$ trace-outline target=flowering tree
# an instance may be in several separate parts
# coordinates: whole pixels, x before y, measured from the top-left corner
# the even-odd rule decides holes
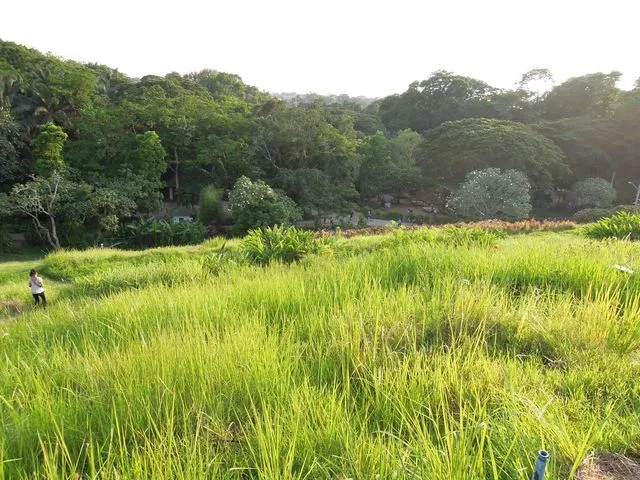
[[[606,180],[601,178],[587,178],[587,179],[574,183],[572,190],[582,205],[603,208],[612,206],[615,201],[617,196],[615,188]]]
[[[522,172],[515,170],[506,170],[502,172],[497,168],[489,168],[487,169],[473,171],[467,174],[465,182],[461,185],[458,191],[451,195],[448,204],[455,212],[463,216],[476,219],[490,219],[494,218],[515,219],[527,218],[531,209],[530,185],[526,177]]]
[[[281,192],[275,191],[263,181],[252,182],[249,178],[243,176],[239,178],[229,196],[230,204],[236,230],[245,232],[253,228],[272,226],[276,224],[289,224],[301,218],[301,212],[293,200]]]

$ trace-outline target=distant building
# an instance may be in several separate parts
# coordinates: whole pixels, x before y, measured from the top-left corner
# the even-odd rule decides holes
[[[183,206],[177,208],[171,212],[171,217],[174,222],[179,223],[185,222],[189,222],[193,221],[195,216],[195,212],[191,209]]]

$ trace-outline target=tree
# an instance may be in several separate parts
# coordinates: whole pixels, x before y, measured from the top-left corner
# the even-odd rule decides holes
[[[573,180],[597,176],[610,178],[615,169],[615,153],[618,144],[617,135],[610,121],[600,118],[575,117],[552,121],[542,122],[532,126],[533,129],[550,139],[566,154],[566,161],[572,175],[566,178],[567,186]]]
[[[483,170],[473,171],[468,174],[465,181],[460,187],[449,199],[448,204],[455,212],[468,218],[483,219],[503,218],[513,220],[528,217],[531,207],[530,185],[525,175],[521,172],[514,170],[507,170],[502,172],[497,168],[489,168]]]
[[[381,193],[390,193],[393,187],[390,174],[394,167],[391,156],[391,148],[387,139],[382,132],[378,132],[374,135],[366,138],[360,147],[360,153],[362,157],[358,181],[358,189],[362,195],[368,198]]]
[[[403,94],[387,97],[380,102],[379,107],[380,118],[389,131],[394,133],[407,128],[420,132],[424,132],[445,122],[470,117],[495,117],[499,114],[491,107],[491,98],[499,91],[479,80],[454,74],[446,71],[436,71],[427,79],[420,82],[413,82]]]
[[[520,82],[518,84],[519,89],[529,91],[531,91],[532,84],[553,85],[553,76],[550,70],[543,68],[536,68],[526,72],[522,74]],[[539,91],[539,88],[534,89]]]
[[[272,183],[280,185],[303,205],[306,210],[327,211],[326,200],[331,199],[337,210],[357,197],[354,184],[358,175],[359,161],[356,150],[358,144],[357,135],[353,128],[351,117],[345,115],[337,116],[328,115],[319,104],[307,105],[299,107],[287,107],[283,102],[278,102],[265,111],[256,122],[256,131],[254,137],[254,148],[264,176],[271,179]],[[323,198],[317,196],[312,201],[308,201],[313,196],[300,193],[302,184],[313,182],[314,176],[326,189]],[[301,169],[300,175],[291,173]],[[317,193],[319,184],[312,189]]]
[[[586,179],[575,183],[572,190],[582,205],[603,208],[612,206],[616,199],[617,194],[615,189],[608,181],[601,178],[588,178]]]
[[[46,177],[50,175],[54,172],[63,172],[65,169],[65,164],[62,153],[63,148],[68,136],[62,129],[51,122],[49,122],[41,126],[39,133],[32,143],[32,149],[36,162],[36,168],[39,175]]]
[[[54,250],[59,250],[61,247],[58,235],[58,226],[56,221],[61,197],[68,189],[67,183],[59,172],[54,171],[49,178],[35,177],[33,181],[13,186],[10,198],[13,208],[16,213],[25,215],[32,220],[38,232],[43,235]]]
[[[623,200],[630,203],[636,198],[636,190],[631,188],[627,182],[631,181],[637,185],[640,180],[640,79],[638,79],[633,90],[620,95],[611,120],[612,124],[613,140],[616,146],[611,150],[617,188]]]
[[[544,102],[547,118],[553,120],[561,118],[586,116],[601,117],[609,115],[619,93],[616,84],[621,76],[621,72],[613,71],[608,74],[596,73],[572,78],[552,89],[546,97]]]
[[[428,132],[420,149],[419,155],[425,178],[430,178],[432,183],[456,184],[462,182],[468,172],[492,167],[522,171],[530,178],[536,194],[541,195],[550,193],[555,182],[569,174],[564,153],[552,141],[525,125],[513,122],[490,119],[466,119],[446,123]]]
[[[25,146],[22,140],[21,131],[21,127],[15,120],[9,111],[0,107],[0,190],[11,185],[26,173],[23,165],[21,165],[20,157]]]
[[[235,224],[235,229],[239,232],[245,232],[251,229],[279,224],[290,224],[302,218],[301,213],[294,201],[282,193],[275,191],[268,185],[260,180],[253,182],[245,176],[239,178],[229,196],[230,205]]]
[[[353,203],[360,197],[351,182],[335,182],[325,173],[319,169],[311,168],[286,169],[281,167],[274,181],[274,186],[280,188],[299,205],[305,215],[312,216],[317,219],[327,213],[346,210],[353,207]]]
[[[213,222],[218,222],[221,218],[221,202],[223,194],[223,190],[212,185],[208,185],[201,190],[199,196],[199,207],[198,218],[204,225],[208,225]]]

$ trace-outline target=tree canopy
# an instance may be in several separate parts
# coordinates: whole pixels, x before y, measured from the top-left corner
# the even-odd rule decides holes
[[[549,193],[553,187],[555,179],[561,179],[569,173],[565,155],[560,148],[551,141],[528,126],[520,123],[491,119],[466,119],[453,122],[448,122],[426,133],[419,154],[425,176],[435,182],[454,185],[463,181],[468,172],[492,167],[517,170],[525,173],[538,193]]]
[[[236,74],[209,70],[184,74],[150,75],[135,80],[109,66],[65,60],[0,39],[0,192],[16,197],[15,186],[41,188],[57,171],[64,179],[64,195],[56,197],[56,228],[62,245],[87,245],[109,234],[116,244],[133,218],[156,217],[168,208],[163,203],[191,206],[198,203],[201,192],[217,191],[216,198],[227,198],[243,177],[259,189],[270,188],[275,196],[270,206],[279,212],[275,217],[292,221],[300,212],[309,219],[351,210],[387,193],[397,197],[457,190],[470,172],[490,168],[520,171],[530,180],[535,206],[544,206],[555,188],[569,189],[576,182],[595,177],[614,183],[620,202],[632,202],[635,192],[628,182],[640,183],[640,81],[630,92],[618,89],[619,72],[595,72],[554,85],[552,73],[541,67],[525,73],[514,89],[496,88],[481,80],[441,70],[410,84],[406,91],[378,99],[342,95],[280,94],[275,96],[247,84]],[[28,228],[28,214],[11,212],[11,224]],[[281,215],[282,205],[291,214]],[[3,205],[12,203],[3,196]],[[541,92],[540,85],[551,87]]]

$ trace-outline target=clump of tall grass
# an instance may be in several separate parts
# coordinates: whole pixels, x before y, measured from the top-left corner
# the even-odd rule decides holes
[[[499,239],[504,237],[504,233],[498,229],[490,229],[474,228],[463,226],[448,226],[440,228],[432,228],[428,227],[416,229],[411,229],[397,228],[393,230],[393,235],[389,238],[389,242],[396,245],[417,242],[423,242],[429,244],[441,244],[456,247],[469,247],[473,246],[484,247],[491,247],[496,245]]]
[[[631,240],[640,240],[640,214],[636,213],[632,213],[625,211],[621,211],[612,216],[604,218],[593,224],[587,225],[584,229],[585,234],[590,237],[598,239],[613,238]]]

